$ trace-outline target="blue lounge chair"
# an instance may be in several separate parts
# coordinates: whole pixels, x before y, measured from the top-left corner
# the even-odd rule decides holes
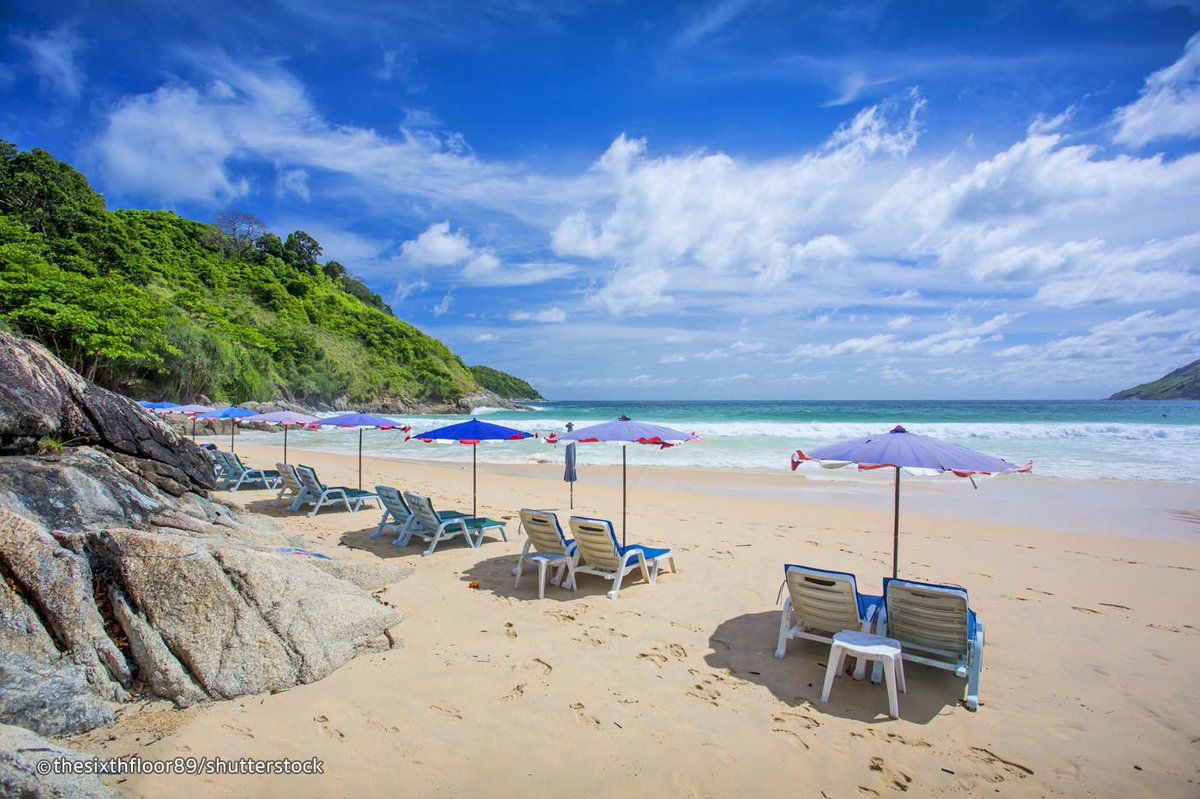
[[[528,536],[516,566],[514,588],[518,588],[525,561],[532,561],[538,564],[539,599],[544,598],[547,568],[552,564],[556,566],[556,576],[552,583],[575,591],[575,568],[579,555],[579,549],[574,541],[566,538],[556,515],[552,512],[527,509],[522,509],[519,514],[522,528]],[[567,572],[566,582],[561,581],[564,568]]]
[[[255,484],[261,483],[265,488],[274,489],[278,487],[282,478],[277,470],[251,469],[242,463],[236,453],[226,452],[223,456],[227,469],[224,479],[224,486],[234,493],[246,483]]]
[[[383,509],[383,516],[371,538],[378,538],[389,528],[397,532],[397,541],[402,538],[408,525],[412,522],[414,515],[404,498],[403,493],[393,487],[381,486],[376,486],[376,492],[380,499]],[[439,512],[439,517],[444,519],[464,516],[468,515],[454,510],[447,512]]]
[[[667,561],[673,572],[677,571],[671,549],[657,549],[634,544],[622,547],[618,542],[611,521],[573,516],[568,520],[579,551],[579,558],[574,569],[576,574],[594,574],[614,582],[614,588],[606,594],[612,599],[617,599],[624,575],[639,567],[643,576],[649,583],[656,583],[660,562]]]
[[[845,630],[869,632],[878,612],[881,597],[859,594],[855,574],[794,565],[785,565],[785,582],[780,586],[780,597],[786,587],[788,595],[784,601],[775,658],[785,658],[787,641],[794,638],[803,638],[829,644],[833,643],[832,635]],[[856,680],[865,677],[865,661],[856,667]]]
[[[477,518],[459,514],[453,515],[436,512],[429,497],[405,491],[403,496],[413,516],[405,530],[393,543],[406,547],[415,535],[430,544],[422,553],[423,557],[431,556],[440,542],[459,536],[464,537],[470,547],[477,548],[482,542],[486,530],[498,530],[504,541],[507,541],[504,522],[481,517]]]
[[[979,702],[979,684],[983,661],[984,625],[969,608],[967,591],[961,587],[926,583],[894,578],[885,578],[883,604],[878,626],[879,633],[901,642],[903,660],[952,671],[960,678],[968,678],[965,706],[972,711],[977,710]],[[871,679],[877,682],[880,675],[877,668]]]
[[[288,509],[294,511],[299,510],[303,505],[308,504],[314,506],[307,516],[315,516],[321,507],[339,500],[343,502],[348,512],[355,512],[368,502],[379,503],[379,497],[371,492],[339,486],[327,486],[321,483],[317,477],[315,470],[310,467],[299,465],[295,470],[302,487],[301,492]]]

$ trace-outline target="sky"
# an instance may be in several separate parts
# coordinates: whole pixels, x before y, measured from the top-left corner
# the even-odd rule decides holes
[[[224,208],[254,214],[281,236],[302,229],[389,303],[397,315],[446,343],[469,364],[486,364],[523,377],[550,399],[1097,399],[1200,358],[1200,0],[1014,0],[586,2],[527,0],[375,0],[170,3],[0,0],[0,137],[28,150],[39,146],[83,171],[111,208],[167,209],[206,222]]]

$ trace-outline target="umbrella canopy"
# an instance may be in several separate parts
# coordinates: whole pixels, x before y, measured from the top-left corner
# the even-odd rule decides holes
[[[187,405],[179,405],[159,410],[156,412],[167,414],[180,414],[192,416],[192,442],[195,443],[196,424],[195,415],[205,413],[213,410],[211,407],[197,404],[189,404]]]
[[[344,429],[359,429],[359,441],[358,456],[359,468],[358,487],[361,491],[362,465],[362,435],[364,429],[376,429],[385,430],[394,429],[409,430],[410,428],[397,421],[388,418],[362,413],[352,413],[328,418],[319,419],[309,424],[309,427],[336,427]]]
[[[243,417],[240,421],[247,422],[255,421],[282,426],[284,431],[284,463],[287,464],[287,439],[289,426],[304,426],[319,421],[319,417],[285,410]]]
[[[410,437],[428,443],[435,441],[448,441],[472,445],[473,499],[472,516],[477,516],[477,445],[482,441],[506,441],[519,440],[532,437],[530,433],[486,422],[481,422],[474,418],[471,420],[447,426]]]
[[[573,483],[577,481],[578,477],[576,465],[577,461],[577,442],[572,441],[568,443],[565,449],[564,460],[565,466],[563,479],[570,484],[570,508],[573,509]]]
[[[178,404],[168,401],[163,401],[155,402],[142,400],[144,401],[138,401],[138,405],[145,409],[154,410],[163,410],[178,407]]]
[[[903,426],[897,426],[888,433],[828,445],[806,453],[798,449],[792,458],[792,470],[796,469],[803,461],[816,461],[826,468],[837,468],[854,464],[860,470],[895,468],[895,492],[893,578],[898,574],[898,553],[900,469],[913,474],[929,474],[950,473],[959,477],[1032,471],[1032,461],[1022,467],[968,448],[908,432]]]
[[[559,440],[576,441],[583,443],[616,442],[622,444],[622,545],[625,545],[627,482],[626,444],[630,443],[651,444],[666,448],[682,442],[700,440],[698,436],[663,426],[636,422],[624,415],[616,420],[573,430],[558,437]]]
[[[237,426],[236,419],[255,415],[254,411],[244,409],[235,407],[228,407],[223,409],[213,410],[199,414],[193,418],[194,424],[197,419],[202,420],[230,419],[235,420],[231,427],[231,451],[234,451],[234,438]]]

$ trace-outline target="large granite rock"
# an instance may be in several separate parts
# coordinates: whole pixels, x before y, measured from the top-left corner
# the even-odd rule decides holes
[[[159,464],[151,473],[167,472],[170,476],[169,484],[214,488],[213,473],[210,462],[193,444],[161,423],[131,400],[92,384],[73,371],[39,344],[0,332],[0,454],[30,454],[36,452],[39,440],[48,436],[77,444],[92,444],[120,453]]]
[[[0,723],[20,724],[39,734],[60,737],[75,735],[114,722],[114,714],[89,686],[81,668],[61,662],[52,666],[15,653],[0,651]]]
[[[98,776],[82,774],[41,774],[38,770],[38,763],[49,760],[90,761],[93,756],[63,747],[21,727],[0,724],[0,795],[9,799],[118,799],[118,792],[104,784]]]

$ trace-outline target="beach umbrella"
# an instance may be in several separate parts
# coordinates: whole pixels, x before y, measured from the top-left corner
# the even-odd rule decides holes
[[[897,577],[901,468],[913,475],[949,474],[973,479],[974,475],[991,475],[1012,472],[1028,472],[1032,470],[1032,461],[1021,467],[968,448],[908,432],[903,426],[897,426],[888,433],[831,444],[808,452],[796,450],[791,463],[793,472],[803,461],[815,461],[825,468],[837,468],[854,465],[861,471],[892,467],[895,471],[894,491],[893,577]]]
[[[471,420],[447,426],[410,437],[428,443],[434,441],[448,441],[472,445],[473,499],[472,517],[477,515],[477,480],[476,465],[477,445],[482,441],[506,441],[519,440],[531,437],[531,434],[511,428],[486,422],[481,422],[473,417]]]
[[[231,441],[230,452],[234,451],[234,437],[236,433],[237,425],[237,419],[255,415],[254,411],[244,409],[235,407],[230,407],[218,410],[214,410],[204,413],[199,414],[193,418],[193,424],[197,419],[204,420],[231,419]]]
[[[195,415],[215,410],[208,406],[197,404],[189,404],[187,405],[180,405],[156,411],[165,414],[178,414],[191,416],[193,421],[192,430],[192,442],[195,443],[195,434],[196,428]]]
[[[577,456],[577,442],[572,441],[566,445],[564,458],[565,460],[564,481],[569,483],[570,487],[570,508],[573,509],[573,485],[578,479],[576,466]]]
[[[166,401],[153,402],[151,401],[138,401],[138,405],[146,409],[154,411],[159,411],[179,407],[177,403]]]
[[[558,440],[577,441],[581,443],[618,442],[622,444],[622,545],[625,546],[627,495],[627,464],[626,451],[628,443],[653,444],[665,448],[687,441],[700,441],[699,437],[664,426],[635,422],[623,415],[616,420],[573,430],[558,437]]]
[[[284,463],[287,464],[287,439],[289,426],[304,426],[319,421],[319,417],[285,410],[242,417],[241,422],[260,422],[282,426],[284,431],[284,447],[283,451]]]
[[[362,452],[363,430],[368,429],[378,429],[382,430],[397,429],[407,431],[411,429],[400,422],[383,417],[362,413],[351,413],[334,417],[319,419],[309,424],[310,428],[321,426],[334,427],[345,429],[359,429],[358,461],[359,470],[358,487],[361,491],[362,465]]]

